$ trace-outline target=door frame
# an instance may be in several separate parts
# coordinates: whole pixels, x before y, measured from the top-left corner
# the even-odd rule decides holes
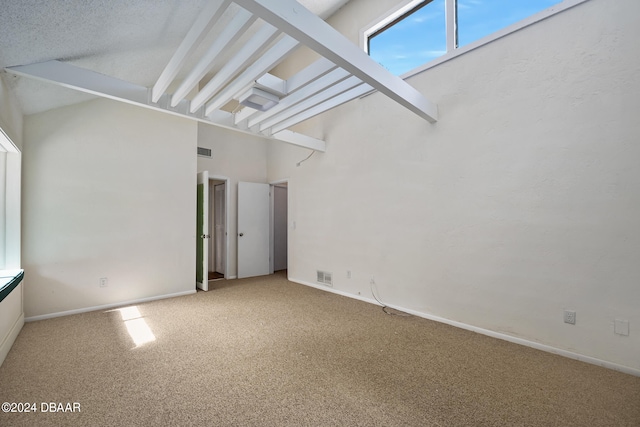
[[[229,216],[230,194],[229,188],[230,186],[230,177],[213,174],[208,170],[204,170],[197,173],[206,171],[209,172],[208,179],[210,180],[223,181],[225,186],[225,206],[224,211],[225,223],[225,227],[224,231],[225,235],[224,243],[225,245],[224,256],[225,280],[229,279],[229,231]],[[214,213],[210,208],[209,211],[209,221],[213,219]],[[209,201],[209,208],[211,205],[211,201]],[[204,274],[206,274],[208,279],[208,271]],[[213,234],[210,229],[210,234]]]
[[[215,175],[210,174],[208,179],[212,180],[211,179],[224,182],[225,194],[225,205],[224,210],[225,226],[224,230],[225,236],[224,242],[225,246],[224,255],[224,263],[225,275],[224,279],[226,280],[229,279],[229,231],[229,216],[230,194],[230,178],[225,176],[219,175]],[[210,214],[213,218],[213,212],[210,212]]]
[[[196,287],[204,291],[208,291],[208,271],[209,253],[208,255],[210,235],[209,232],[210,217],[209,180],[208,171],[202,171],[197,173],[196,180],[196,198],[197,202],[196,213],[196,261],[195,265],[196,269],[195,275]]]
[[[270,228],[269,232],[270,238],[270,259],[269,264],[270,274],[274,274],[275,270],[274,269],[275,253],[274,249],[275,243],[275,235],[274,231],[275,217],[275,192],[274,187],[280,184],[287,184],[287,215],[289,218],[289,179],[283,179],[270,182],[270,219],[269,226]],[[288,242],[289,238],[287,236],[287,269],[289,264],[289,246]]]
[[[217,244],[218,233],[216,233],[216,187],[223,186],[224,198],[222,202],[225,205],[222,214],[224,225],[222,240],[223,240],[223,250],[220,252],[224,261],[221,267],[224,278],[227,278],[228,274],[227,269],[227,236],[228,236],[226,223],[227,217],[226,213],[227,197],[227,186],[226,181],[218,180],[214,178],[209,178],[210,190],[210,209],[213,204],[213,208],[210,217],[210,231],[212,236],[210,244],[210,260],[211,261],[210,271],[218,271],[217,266],[217,259],[219,255],[215,248]]]

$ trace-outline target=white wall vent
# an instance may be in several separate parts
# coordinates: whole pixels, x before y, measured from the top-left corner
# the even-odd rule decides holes
[[[327,285],[332,287],[332,273],[328,272],[320,271],[318,269],[317,274],[317,282],[320,283]]]
[[[212,150],[208,148],[201,147],[197,147],[197,155],[201,157],[205,157],[210,158],[212,157]]]

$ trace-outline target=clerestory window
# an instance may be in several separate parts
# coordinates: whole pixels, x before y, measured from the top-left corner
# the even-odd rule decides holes
[[[405,2],[399,7],[381,17],[362,31],[364,48],[372,58],[396,75],[408,75],[477,47],[588,0],[412,0]]]

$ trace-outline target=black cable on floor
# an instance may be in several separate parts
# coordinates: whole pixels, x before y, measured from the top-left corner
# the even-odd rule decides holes
[[[382,306],[382,310],[385,314],[389,315],[393,315],[403,317],[407,317],[411,316],[411,314],[403,312],[399,310],[391,308],[386,305],[380,301],[376,295],[373,289],[374,283],[371,283],[370,288],[371,288],[371,292],[375,300]],[[389,308],[395,311],[397,312],[391,312],[387,311],[387,308]]]

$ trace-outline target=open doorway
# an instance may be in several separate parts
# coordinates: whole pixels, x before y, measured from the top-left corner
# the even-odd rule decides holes
[[[228,269],[228,250],[227,215],[229,194],[228,187],[228,179],[223,177],[209,176],[208,171],[204,171],[197,174],[196,245],[196,287],[204,291],[209,291],[209,281],[225,279]]]
[[[271,269],[271,273],[288,270],[288,181],[283,181],[272,184],[272,212],[272,233],[271,231],[272,240],[271,245],[273,254],[271,258],[272,262]]]
[[[224,279],[226,274],[226,260],[227,256],[226,251],[226,185],[227,181],[213,178],[209,178],[209,189],[210,193],[209,198],[210,203],[209,216],[209,230],[211,230],[211,239],[209,239],[209,262],[208,281]]]

